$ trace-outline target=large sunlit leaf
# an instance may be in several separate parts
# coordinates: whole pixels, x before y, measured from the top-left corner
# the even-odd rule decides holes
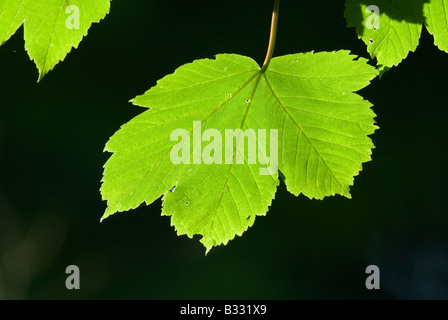
[[[264,74],[255,61],[247,57],[231,54],[216,55],[216,59],[197,60],[179,68],[172,74],[165,77],[146,93],[132,100],[135,104],[148,109],[123,126],[108,142],[105,150],[114,153],[105,166],[101,192],[108,205],[104,218],[116,213],[136,208],[143,203],[149,204],[163,196],[163,215],[169,216],[179,235],[202,235],[201,241],[209,251],[214,246],[226,243],[252,226],[256,215],[265,215],[275,195],[280,170],[284,176],[287,189],[295,195],[302,193],[308,197],[320,199],[337,194],[350,197],[349,188],[365,162],[370,160],[373,144],[368,136],[376,129],[371,104],[354,92],[368,85],[377,74],[377,70],[347,51],[294,54],[273,59]],[[184,163],[176,164],[171,157],[173,148],[182,148],[189,151]],[[241,129],[241,134],[234,139],[226,133],[230,130]],[[210,152],[211,147],[218,139],[222,146]],[[205,137],[198,143],[206,132],[215,134],[213,138]],[[249,147],[251,138],[255,141],[255,152]],[[183,134],[171,138],[176,129]],[[237,161],[239,154],[244,160],[242,164]],[[209,164],[211,155],[217,163]],[[257,154],[255,162],[251,156]]]

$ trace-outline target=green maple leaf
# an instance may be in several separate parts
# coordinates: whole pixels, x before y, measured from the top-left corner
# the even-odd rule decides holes
[[[448,53],[448,0],[432,0],[424,5],[424,10],[425,24],[430,34],[434,35],[434,43],[439,49],[444,51]]]
[[[99,22],[109,12],[110,0],[0,0],[0,46],[10,38],[23,23],[24,27],[25,48],[32,60],[34,60],[39,71],[39,80],[65,58],[72,48],[77,48],[83,37],[87,35],[88,30],[93,22]]]
[[[362,58],[357,59],[347,51],[297,54],[274,58],[265,73],[252,58],[231,54],[216,55],[216,59],[197,60],[178,69],[158,82],[156,86],[132,101],[136,104],[148,109],[123,126],[108,142],[105,150],[114,153],[106,164],[101,192],[108,205],[103,219],[115,213],[133,209],[144,203],[149,204],[163,196],[162,215],[169,216],[179,235],[202,235],[201,241],[208,251],[214,246],[226,243],[252,226],[257,215],[265,215],[274,197],[279,184],[278,171],[283,173],[288,190],[292,193],[318,199],[337,194],[350,197],[349,188],[365,162],[369,161],[373,144],[368,136],[376,129],[371,104],[354,92],[368,85],[378,72]],[[249,161],[250,138],[259,150],[257,161]],[[179,148],[188,155],[178,165],[172,159],[173,150],[178,154]],[[225,140],[225,151],[209,147],[220,138]],[[194,137],[199,138],[207,132],[214,132],[214,138],[206,137],[202,143],[194,142]],[[226,130],[241,130],[235,139]],[[276,153],[278,167],[272,165]],[[180,129],[174,140],[171,134]],[[257,130],[266,130],[265,137]],[[237,163],[238,154],[244,161]]]
[[[418,45],[422,30],[422,26],[425,25],[430,34],[434,35],[434,43],[441,50],[448,52],[448,0],[374,0],[370,1],[362,0],[346,0],[346,6],[345,15],[348,27],[355,27],[358,35],[367,46],[368,51],[372,58],[376,58],[381,71],[386,70],[397,65],[408,56],[409,52],[415,51]],[[371,5],[377,6],[380,11],[379,19],[374,19],[374,13],[367,9]],[[375,21],[379,21],[378,27],[374,26]]]

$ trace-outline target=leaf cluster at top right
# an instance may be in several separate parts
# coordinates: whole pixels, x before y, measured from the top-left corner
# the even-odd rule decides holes
[[[347,21],[347,27],[355,27],[359,38],[363,40],[371,57],[377,59],[378,67],[381,73],[397,65],[408,56],[410,51],[415,51],[419,43],[423,25],[425,25],[430,34],[434,36],[434,43],[439,49],[448,53],[448,0],[346,0],[344,15]]]

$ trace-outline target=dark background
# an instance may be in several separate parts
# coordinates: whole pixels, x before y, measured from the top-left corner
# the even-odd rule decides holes
[[[338,196],[320,201],[289,195],[282,184],[266,217],[258,217],[253,227],[224,247],[215,248],[207,255],[197,238],[178,237],[168,218],[160,216],[161,202],[126,213],[117,214],[100,224],[100,219],[106,207],[99,193],[103,165],[110,155],[102,152],[107,140],[121,126],[143,110],[127,102],[154,85],[156,81],[186,62],[220,53],[236,53],[249,56],[262,63],[266,52],[273,1],[114,1],[107,19],[91,27],[87,39],[37,85],[37,71],[24,50],[22,28],[0,49],[0,299],[435,299],[448,298],[447,137],[447,95],[448,55],[435,47],[431,36],[424,29],[418,51],[359,93],[373,103],[380,129],[372,138],[376,146],[372,162],[366,163],[352,190],[352,200]],[[282,0],[275,56],[299,52],[350,49],[353,53],[368,58],[365,45],[358,39],[353,28],[346,29],[343,1],[300,1]],[[81,290],[68,291],[65,287],[65,268],[73,263],[81,269]],[[381,269],[381,289],[369,291],[365,286],[365,268],[373,263]]]

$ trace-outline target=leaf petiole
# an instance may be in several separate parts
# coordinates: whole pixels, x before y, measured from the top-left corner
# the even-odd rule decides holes
[[[269,44],[267,54],[264,62],[260,72],[264,73],[268,67],[271,60],[273,56],[275,46],[277,30],[279,12],[280,0],[275,0],[274,5],[274,10],[273,8],[271,27]]]

